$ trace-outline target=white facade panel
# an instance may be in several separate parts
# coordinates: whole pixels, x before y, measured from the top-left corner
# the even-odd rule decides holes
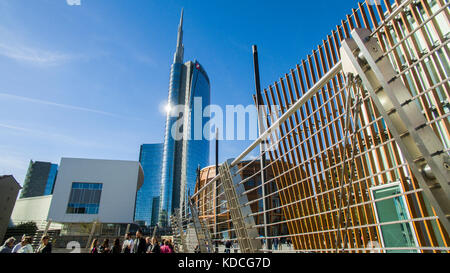
[[[131,161],[103,160],[86,159],[62,158],[57,178],[54,189],[52,202],[50,208],[48,219],[54,222],[67,223],[84,223],[96,221],[103,223],[133,223],[137,190],[142,186],[143,180],[143,173],[139,162]],[[72,183],[102,183],[102,189],[98,211],[98,214],[80,214],[68,213],[67,209],[72,188]]]
[[[47,195],[49,196],[35,197],[18,199],[15,204],[14,209],[11,216],[11,220],[13,223],[15,225],[26,222],[31,222],[29,221],[35,222],[39,225],[43,222],[47,221],[47,219],[52,199],[52,195]]]

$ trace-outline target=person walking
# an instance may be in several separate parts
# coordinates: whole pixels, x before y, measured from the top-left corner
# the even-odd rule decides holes
[[[109,243],[109,239],[105,239],[99,248],[99,253],[106,254],[110,253]]]
[[[137,254],[145,254],[147,249],[146,248],[146,242],[144,238],[143,237],[142,231],[139,229],[136,233],[136,238],[134,241],[133,249],[132,253]]]
[[[32,244],[32,237],[30,236],[26,236],[23,241],[23,246],[16,252],[19,253],[34,253],[34,252],[33,248],[31,244]]]
[[[113,247],[112,245],[110,253],[115,254],[120,254],[122,252],[122,248],[120,244],[120,240],[121,239],[117,238],[114,240]]]
[[[14,237],[10,237],[5,241],[4,245],[0,247],[0,253],[11,253],[14,247],[15,241],[16,241]]]
[[[43,235],[45,236],[42,236],[40,244],[36,252],[36,253],[47,254],[48,254],[52,253],[52,244],[49,242],[50,238],[48,235]]]
[[[90,253],[93,254],[97,254],[99,253],[98,246],[98,239],[94,239],[91,245]]]
[[[131,253],[132,250],[134,245],[134,241],[133,240],[130,232],[129,232],[125,235],[125,239],[124,242],[122,246],[122,253]]]

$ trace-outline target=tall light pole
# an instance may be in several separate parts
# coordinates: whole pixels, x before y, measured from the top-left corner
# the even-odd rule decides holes
[[[256,103],[258,116],[259,132],[259,137],[264,133],[265,127],[263,121],[263,112],[264,102],[262,98],[260,82],[258,55],[257,46],[253,44],[252,49],[253,53],[254,69],[255,82],[256,92]],[[265,243],[266,241],[265,248],[267,249],[269,245],[268,234],[267,222],[266,207],[266,195],[265,174],[265,170],[264,172],[266,157],[265,152],[265,148],[264,146],[267,141],[263,140],[260,145],[261,160],[260,161],[260,172],[262,189],[263,211],[264,231]]]

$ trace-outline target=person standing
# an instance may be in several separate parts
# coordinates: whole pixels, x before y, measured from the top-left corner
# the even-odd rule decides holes
[[[14,247],[11,253],[17,253],[19,249],[20,250],[24,245],[24,240],[26,236],[24,233],[23,235],[20,242],[14,246]]]
[[[167,240],[165,240],[163,245],[162,245],[160,249],[161,253],[172,253],[170,248],[169,245],[169,241]]]
[[[40,245],[35,253],[48,254],[52,252],[52,244],[49,242],[50,238],[48,235],[43,235],[45,236],[42,236]]]
[[[194,253],[201,253],[200,248],[199,244],[198,246],[197,244],[194,250]]]
[[[274,239],[273,237],[273,242],[274,250],[278,250],[279,239],[276,237]]]
[[[136,233],[136,238],[134,241],[133,249],[132,253],[139,254],[145,254],[147,249],[146,248],[146,242],[144,238],[143,237],[142,231],[139,229]]]
[[[31,246],[32,241],[32,237],[30,236],[26,236],[23,241],[23,246],[16,252],[19,253],[33,253],[34,251],[32,245]]]
[[[231,240],[227,240],[225,243],[225,253],[230,253],[230,251],[232,244]]]
[[[156,238],[154,236],[152,239],[152,244],[151,253],[160,253],[160,246]]]
[[[122,253],[131,253],[132,249],[133,251],[134,242],[133,240],[130,232],[128,232],[125,237],[124,244],[123,242],[122,249]]]
[[[151,253],[152,244],[151,239],[151,238],[147,236],[145,239],[146,243],[146,253]]]
[[[5,241],[4,245],[0,247],[0,253],[11,253],[14,247],[15,239],[14,237],[10,237]]]
[[[93,254],[97,254],[99,253],[98,248],[98,239],[94,239],[91,245],[90,253]]]
[[[110,253],[109,243],[109,239],[105,239],[102,244],[99,248],[99,253],[105,254]]]
[[[174,247],[173,243],[171,239],[169,239],[168,242],[169,242],[168,246],[170,250],[170,253],[174,253],[175,251],[174,252]]]
[[[122,248],[120,244],[120,239],[118,238],[117,237],[114,241],[113,245],[111,249],[110,253],[115,254],[120,254],[122,252]]]

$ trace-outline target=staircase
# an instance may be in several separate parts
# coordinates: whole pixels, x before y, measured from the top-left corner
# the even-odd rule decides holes
[[[181,211],[177,209],[173,215],[171,217],[171,225],[173,229],[173,241],[175,248],[175,252],[179,253],[180,252],[185,252],[187,251],[186,246],[186,240],[185,235],[183,229],[183,224],[180,212]]]
[[[213,247],[212,242],[209,231],[205,222],[200,220],[197,209],[193,203],[190,197],[189,198],[189,202],[193,224],[197,237],[200,250],[201,253],[211,253],[212,247]]]
[[[33,237],[32,246],[34,250],[37,250],[38,246],[39,247],[42,236],[45,234],[45,230],[37,230]],[[50,238],[49,241],[51,243],[59,236],[60,232],[60,230],[49,230],[48,229],[47,234]]]
[[[186,240],[186,248],[185,248],[187,253],[194,253],[196,247],[199,243],[198,242],[197,236],[195,230],[192,225],[190,223],[186,229],[186,236],[185,234]]]

